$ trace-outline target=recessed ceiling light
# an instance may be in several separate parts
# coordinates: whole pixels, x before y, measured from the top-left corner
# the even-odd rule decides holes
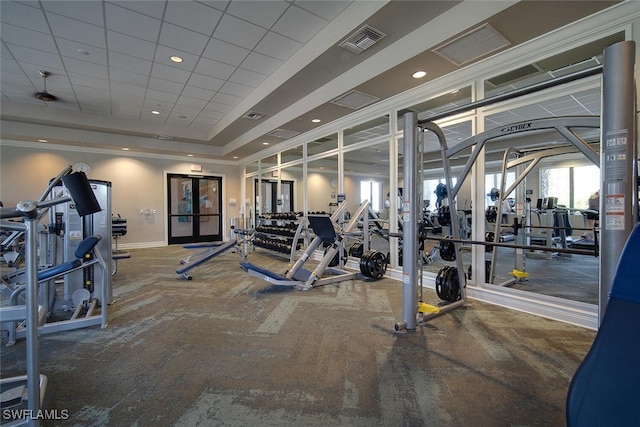
[[[183,119],[189,118],[185,115],[179,115],[178,118]]]
[[[155,110],[151,110],[151,113],[155,115],[159,115],[160,113],[159,111]]]
[[[424,70],[421,70],[414,72],[412,75],[413,78],[418,79],[423,77],[426,76],[427,72],[423,71]]]
[[[82,49],[78,49],[77,52],[78,54],[86,56],[90,54],[88,51]]]
[[[195,155],[191,154],[187,154],[188,157],[192,157]]]
[[[240,157],[237,156],[233,156],[233,159],[237,159]]]
[[[183,62],[183,58],[179,56],[175,55],[174,55],[170,57],[171,61],[175,62],[176,63],[181,63]]]
[[[311,120],[313,123],[320,123],[321,121],[321,119],[315,118]]]
[[[262,145],[269,145],[269,142],[262,142]]]
[[[126,147],[123,147],[122,150],[125,151],[129,151],[130,149]]]
[[[45,139],[38,139],[38,142],[45,143],[49,141]]]

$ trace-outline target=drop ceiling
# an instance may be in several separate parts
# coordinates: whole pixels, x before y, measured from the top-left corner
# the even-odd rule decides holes
[[[499,1],[492,2],[420,1],[191,1],[181,0],[109,1],[5,1],[0,2],[2,54],[0,75],[2,139],[32,141],[47,139],[49,143],[118,149],[128,148],[132,151],[237,161],[275,144],[347,115],[369,103],[342,106],[333,101],[351,93],[375,103],[499,52],[619,3],[614,1],[535,2]],[[367,49],[357,54],[338,45],[365,25],[385,35],[375,43],[365,40],[360,44]],[[50,72],[45,88],[58,99],[47,103],[33,95],[43,90],[44,82],[39,71]],[[467,35],[481,34],[484,51],[470,49]],[[411,74],[421,68],[429,73],[422,79],[412,79]],[[171,62],[174,54],[184,59],[181,63]]]

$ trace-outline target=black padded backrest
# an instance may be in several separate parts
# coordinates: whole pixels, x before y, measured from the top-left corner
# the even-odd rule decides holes
[[[101,236],[97,235],[93,235],[84,239],[78,246],[74,254],[78,259],[83,259],[97,244],[101,240]]]
[[[319,237],[323,241],[321,242],[330,243],[334,242],[337,236],[335,230],[333,223],[330,216],[325,214],[311,214],[307,216],[311,227],[315,235]]]

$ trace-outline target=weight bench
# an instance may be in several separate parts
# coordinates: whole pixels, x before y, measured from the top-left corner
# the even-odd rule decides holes
[[[246,261],[242,261],[240,264],[241,268],[250,274],[276,286],[285,286],[289,287],[298,286],[306,281],[311,273],[307,270],[303,269],[298,270],[291,279],[276,273]]]
[[[212,242],[192,244],[182,246],[187,249],[194,249],[207,248],[205,250],[190,256],[180,261],[180,264],[185,265],[184,267],[176,269],[176,273],[182,276],[187,280],[191,280],[193,278],[187,273],[191,270],[199,266],[220,254],[236,246],[237,242],[234,240],[226,242]]]
[[[606,310],[592,346],[574,375],[569,388],[567,400],[566,415],[568,426],[605,425],[615,426],[640,425],[640,406],[637,401],[640,394],[640,318],[640,288],[637,277],[638,254],[640,254],[640,222],[634,228],[624,248],[616,270]]]

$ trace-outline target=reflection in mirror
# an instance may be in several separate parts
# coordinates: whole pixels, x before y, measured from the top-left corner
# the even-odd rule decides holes
[[[255,187],[254,181],[257,176],[253,175],[245,178],[245,200],[243,201],[244,223],[243,227],[246,226],[246,228],[253,228],[255,225],[255,191],[254,193]]]
[[[280,199],[282,200],[282,212],[302,212],[303,210],[304,191],[303,184],[303,172],[302,163],[298,163],[281,169],[280,175],[281,181]]]
[[[467,86],[462,88],[454,90],[439,96],[430,99],[424,102],[409,107],[408,110],[417,112],[418,120],[424,120],[436,114],[464,105],[471,103],[471,86]],[[397,126],[400,131],[403,127],[403,115],[406,110],[398,111],[398,122]]]
[[[309,212],[321,212],[330,213],[334,210],[337,203],[337,191],[338,169],[337,155],[328,157],[307,162],[307,204]]]
[[[303,158],[303,147],[304,146],[300,145],[295,147],[287,149],[281,152],[281,164],[284,164],[295,161],[301,161]]]
[[[277,153],[272,155],[261,159],[261,169],[264,170],[264,169],[272,167],[277,166]]]
[[[329,135],[307,143],[307,155],[310,156],[323,153],[333,149],[338,149],[338,137],[337,133],[335,134]]]
[[[389,134],[389,120],[387,116],[382,116],[364,123],[359,124],[344,130],[344,140],[343,145],[346,146],[373,139]]]
[[[420,220],[427,237],[440,238],[453,235],[451,216],[453,213],[447,197],[451,189],[447,185],[441,149],[441,144],[436,134],[428,130],[422,134],[423,140],[423,152],[418,155],[421,166],[420,170],[422,175],[418,181],[422,183],[421,194],[422,203]],[[457,233],[460,238],[471,239],[471,210],[473,206],[471,196],[471,178],[470,173],[461,184],[455,197],[456,211],[459,226]],[[422,245],[422,253],[424,264],[424,270],[435,274],[446,266],[455,266],[455,259],[449,259],[448,255],[443,258],[439,250],[440,244],[438,240],[431,240],[427,238]],[[457,146],[471,135],[472,129],[472,123],[469,119],[441,127],[446,140],[447,147],[452,148]],[[459,151],[456,155],[449,159],[452,187],[458,186],[458,178],[463,173],[464,167],[471,153],[471,148]],[[468,251],[463,255],[469,259],[465,261],[465,265],[470,265],[470,255]]]
[[[259,168],[259,164],[258,161],[255,161],[255,162],[245,165],[245,174],[249,174],[258,172]]]
[[[370,211],[369,236],[355,235],[348,238],[344,246],[348,249],[354,247],[352,251],[347,252],[352,255],[360,254],[357,244],[364,244],[363,238],[367,238],[367,247],[385,254],[389,253],[389,239],[388,235],[389,229],[389,194],[390,190],[389,169],[389,143],[385,140],[344,152],[344,186],[348,204],[347,211],[353,214],[365,199],[370,202]]]
[[[598,217],[600,181],[599,164],[592,163],[555,130],[524,132],[488,143],[485,170],[485,185],[487,204],[488,231],[498,234],[499,239],[534,246],[521,252],[508,248],[498,248],[495,256],[493,284],[531,292],[598,305],[599,269],[598,258],[594,256]],[[598,115],[600,111],[600,89],[594,88],[567,96],[562,96],[487,116],[485,124],[487,129],[500,128],[528,119],[567,115],[565,122],[570,124],[571,117],[585,114]],[[599,150],[599,128],[572,128],[597,154]],[[514,158],[538,157],[541,161],[536,166],[527,161],[520,166],[507,168],[503,178],[504,151],[508,149],[512,150],[506,161],[514,164]],[[501,195],[502,187],[518,181],[522,180],[510,194]],[[589,251],[592,255],[563,253],[565,249]],[[521,223],[531,224],[528,228],[516,230],[513,226],[516,219]],[[523,271],[522,278],[510,273],[515,271]],[[525,174],[525,167],[530,165],[532,169]],[[558,154],[558,150],[566,150],[564,154]],[[494,219],[499,208],[501,214]]]

